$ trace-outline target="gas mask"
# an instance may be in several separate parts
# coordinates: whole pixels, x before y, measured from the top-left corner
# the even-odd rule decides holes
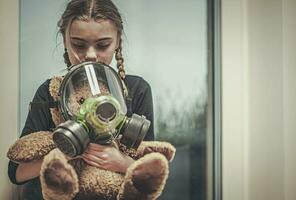
[[[90,142],[101,144],[110,144],[115,138],[120,138],[120,142],[128,148],[137,148],[143,139],[149,128],[151,122],[144,117],[133,113],[130,118],[126,116],[127,110],[124,98],[123,85],[122,81],[119,77],[114,69],[102,63],[85,62],[80,64],[70,67],[69,71],[64,78],[59,89],[59,94],[58,107],[65,121],[56,127],[53,133],[53,139],[57,147],[64,153],[72,157],[82,154],[85,150]]]

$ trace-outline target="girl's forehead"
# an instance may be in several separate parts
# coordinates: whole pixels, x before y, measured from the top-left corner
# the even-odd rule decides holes
[[[96,20],[92,19],[88,20],[81,20],[75,19],[71,24],[69,31],[70,33],[70,37],[76,37],[86,39],[93,39],[95,40],[106,37],[117,37],[117,29],[112,21],[103,19],[101,20]]]

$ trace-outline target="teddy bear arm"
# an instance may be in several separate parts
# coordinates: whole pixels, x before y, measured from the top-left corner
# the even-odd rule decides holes
[[[142,156],[153,152],[157,152],[162,154],[166,157],[168,161],[172,161],[174,157],[175,153],[176,150],[174,146],[167,142],[153,141],[143,141],[137,150],[138,153]]]
[[[18,139],[9,149],[7,153],[7,157],[11,160],[17,163],[25,162],[29,162],[34,160],[38,160],[42,158],[47,154],[53,149],[56,147],[52,139],[52,132],[48,131],[38,131],[40,132],[35,132]]]

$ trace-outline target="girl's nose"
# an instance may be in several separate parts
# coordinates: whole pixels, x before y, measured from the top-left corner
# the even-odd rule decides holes
[[[87,51],[85,55],[85,61],[89,61],[96,62],[97,61],[97,57],[95,49],[92,47],[90,47]]]

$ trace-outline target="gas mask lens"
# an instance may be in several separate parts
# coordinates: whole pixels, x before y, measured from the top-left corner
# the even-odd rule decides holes
[[[114,119],[116,115],[116,110],[115,108],[111,103],[107,102],[105,103],[103,103],[96,108],[96,114],[99,119],[103,121],[108,122]]]
[[[121,134],[122,136],[121,142],[129,148],[137,148],[149,129],[150,123],[145,117],[134,114],[129,118],[126,116],[127,110],[123,94],[123,88],[121,80],[113,69],[105,64],[99,63],[87,62],[71,67],[69,71],[64,78],[59,91],[59,108],[64,118],[65,122],[59,125],[55,130],[53,135],[53,139],[58,148],[66,154],[70,156],[76,156],[82,154],[90,142],[102,144],[107,144],[111,142]]]

